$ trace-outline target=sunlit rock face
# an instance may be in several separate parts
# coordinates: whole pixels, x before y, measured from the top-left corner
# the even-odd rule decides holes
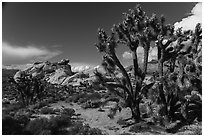
[[[61,84],[65,78],[70,76],[74,74],[73,73],[71,69],[71,64],[70,66],[69,61],[68,59],[64,59],[59,62],[56,62],[52,63],[48,61],[42,62],[36,62],[29,66],[29,67],[19,70],[14,76],[14,80],[17,81],[18,81],[18,79],[27,75],[34,77],[41,78],[39,79],[44,79],[53,84]]]
[[[43,62],[39,61],[32,64],[26,65],[20,69],[19,70],[14,76],[14,79],[17,83],[21,77],[29,76],[39,78],[45,80],[50,83],[52,84],[63,85],[80,85],[80,83],[84,83],[85,82],[90,84],[93,83],[94,79],[95,79],[94,70],[97,69],[100,71],[103,69],[99,66],[95,67],[87,66],[77,66],[73,66],[69,64],[69,60],[68,59],[64,59],[58,62],[51,62],[47,61]],[[81,77],[81,75],[88,75],[85,77]]]

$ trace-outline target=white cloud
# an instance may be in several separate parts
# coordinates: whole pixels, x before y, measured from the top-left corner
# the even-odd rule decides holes
[[[151,61],[153,59],[157,59],[157,47],[151,47],[149,51],[149,54],[148,61]],[[137,52],[138,62],[141,63],[143,62],[144,55],[144,51],[143,46],[142,48],[141,46],[137,48]],[[124,59],[132,59],[132,55],[130,51],[125,51],[122,55]]]
[[[151,61],[152,59],[157,60],[157,56],[158,52],[157,47],[151,47],[149,53],[148,61]]]
[[[78,72],[90,69],[90,67],[88,66],[74,66],[76,67],[72,67],[72,71],[74,72]]]
[[[94,68],[94,65],[90,64],[82,63],[78,63],[74,62],[76,63],[70,63],[72,71],[74,72],[78,72],[86,70],[93,68]]]
[[[126,59],[132,59],[132,55],[131,52],[127,51],[125,51],[122,55],[123,58]]]
[[[194,30],[197,23],[202,23],[202,3],[197,3],[193,8],[191,11],[190,15],[188,17],[184,18],[179,22],[177,22],[174,24],[175,28],[176,29],[180,27],[183,27],[183,30],[187,30],[191,29],[189,30]]]
[[[7,61],[11,62],[27,60],[33,60],[37,59],[42,60],[47,60],[52,58],[62,53],[60,52],[62,51],[56,50],[52,51],[48,49],[41,47],[40,48],[35,46],[25,46],[11,45],[10,43],[6,42],[2,42],[2,50],[3,62],[7,62]]]
[[[143,57],[144,51],[143,47],[139,46],[137,49],[137,53],[138,61],[141,62],[143,61]],[[129,51],[125,51],[122,55],[123,58],[126,59],[132,59],[132,53]]]

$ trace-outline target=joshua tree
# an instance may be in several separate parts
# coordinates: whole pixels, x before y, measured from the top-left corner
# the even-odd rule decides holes
[[[156,40],[156,44],[158,49],[158,64],[159,76],[162,77],[163,75],[163,66],[165,61],[169,60],[172,54],[171,52],[173,49],[172,47],[168,47],[174,40],[175,42],[175,37],[173,33],[174,33],[174,27],[168,24],[169,25],[165,25],[165,20],[164,16],[161,16],[159,19],[154,13],[150,19],[150,25],[152,28],[153,29]]]
[[[100,29],[98,31],[98,35],[99,43],[95,45],[97,47],[98,51],[104,53],[103,60],[102,64],[109,73],[113,74],[114,77],[114,72],[117,65],[123,76],[123,80],[121,82],[118,80],[114,83],[109,83],[105,81],[103,76],[97,72],[97,75],[105,86],[112,89],[119,88],[123,90],[125,94],[124,96],[116,90],[114,91],[126,101],[127,106],[131,109],[132,113],[132,117],[134,118],[136,122],[141,119],[140,115],[139,104],[142,98],[141,95],[142,89],[145,87],[142,87],[142,82],[145,78],[147,67],[148,53],[152,36],[151,31],[148,27],[149,27],[148,18],[143,10],[142,11],[140,6],[136,6],[135,10],[129,10],[129,14],[124,13],[124,17],[123,22],[113,26],[112,31],[109,37],[104,30]],[[132,53],[133,60],[134,74],[135,83],[131,83],[130,77],[121,63],[117,57],[115,49],[118,45],[125,45],[129,48]],[[136,52],[139,44],[143,45],[145,50],[144,61],[144,71],[141,70],[138,64],[137,54]]]
[[[44,82],[39,79],[34,77],[33,79],[31,76],[28,76],[20,78],[18,82],[17,82],[12,78],[9,79],[9,83],[10,82],[14,84],[19,97],[23,104],[24,105],[26,106],[37,102],[38,101],[42,101],[42,98],[46,95],[43,95],[47,92],[45,91],[46,86],[45,82]]]
[[[200,100],[199,95],[202,91],[202,89],[201,85],[202,81],[199,77],[201,71],[197,71],[200,67],[196,67],[196,61],[195,61],[198,56],[201,56],[201,50],[198,48],[196,48],[196,45],[201,47],[202,46],[201,41],[201,33],[197,33],[199,32],[203,32],[198,23],[196,27],[194,32],[192,31],[182,31],[182,29],[181,28],[177,30],[174,37],[176,38],[176,44],[173,48],[171,52],[172,55],[169,60],[173,62],[168,62],[173,64],[177,63],[178,67],[174,72],[174,68],[168,72],[166,73],[168,74],[163,76],[165,77],[169,80],[162,79],[160,86],[159,85],[160,91],[160,97],[164,106],[166,112],[165,113],[168,117],[169,118],[175,117],[173,113],[171,112],[175,112],[179,110],[183,107],[185,111],[179,113],[179,114],[183,114],[178,117],[184,122],[189,120],[191,121],[195,119],[196,117],[200,118],[200,112],[201,112],[200,108],[202,100]],[[179,106],[174,103],[176,103],[176,97],[178,102],[180,102]],[[173,102],[169,104],[169,99],[174,100]],[[195,43],[195,38],[200,42],[196,43]],[[196,107],[187,107],[190,106],[189,103],[190,104]],[[184,98],[185,95],[189,96],[191,97]],[[174,76],[171,78],[167,78],[169,76]],[[184,43],[182,42],[187,41]],[[178,118],[177,115],[176,118]],[[173,81],[173,86],[172,84]],[[196,113],[198,114],[193,114]],[[199,66],[199,62],[198,65]]]

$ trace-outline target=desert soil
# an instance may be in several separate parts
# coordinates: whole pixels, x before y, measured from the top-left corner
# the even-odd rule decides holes
[[[104,134],[113,135],[117,135],[126,134],[124,135],[131,134],[139,134],[143,135],[154,134],[167,134],[164,129],[160,128],[161,127],[152,126],[152,132],[150,131],[146,131],[142,130],[141,132],[134,133],[129,131],[129,130],[131,126],[127,127],[123,127],[117,123],[119,119],[126,119],[130,118],[131,114],[131,113],[130,109],[126,108],[122,109],[122,111],[121,112],[117,112],[113,119],[110,119],[107,115],[109,114],[109,110],[111,106],[112,106],[114,102],[111,103],[107,106],[105,106],[101,109],[105,111],[98,111],[98,107],[97,109],[84,109],[80,107],[81,106],[75,103],[72,104],[64,102],[65,101],[61,101],[50,105],[53,108],[63,108],[61,107],[69,108],[73,108],[78,116],[76,116],[91,127],[94,128],[99,128]],[[127,122],[131,123],[132,121],[130,120]],[[156,133],[155,131],[156,129]]]

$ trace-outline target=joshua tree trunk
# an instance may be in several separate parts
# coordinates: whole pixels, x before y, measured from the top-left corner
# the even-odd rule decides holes
[[[146,74],[147,72],[148,59],[149,51],[149,46],[145,47],[144,48],[144,56],[143,69],[143,73]]]
[[[139,107],[139,103],[140,102],[137,101],[133,102],[130,108],[131,108],[132,116],[134,119],[136,123],[140,121],[141,120]]]
[[[178,86],[179,86],[182,91],[184,87],[183,83],[184,83],[183,79],[184,75],[184,66],[179,60],[179,68],[178,81]]]
[[[128,88],[130,91],[131,92],[127,94],[133,94],[133,90],[130,79],[125,69],[120,62],[114,52],[112,55],[112,57],[114,60],[117,66],[118,66],[122,73],[125,78],[126,78],[127,82]]]
[[[164,50],[166,50],[162,47],[164,47],[161,42],[160,40],[158,47],[158,68],[160,80],[163,76],[163,67],[164,65],[163,66],[164,60]],[[165,96],[163,88],[164,88],[164,85],[162,79],[159,85],[159,96],[161,101],[160,103],[164,105],[165,110],[164,111],[166,112],[164,112],[167,116],[167,105]]]
[[[158,60],[158,62],[161,57],[161,49],[158,45],[157,47],[158,51],[157,56]]]
[[[139,122],[141,118],[140,115],[139,104],[140,102],[138,98],[138,92],[141,90],[137,88],[139,88],[142,87],[138,84],[140,83],[138,77],[139,76],[138,71],[138,66],[139,68],[138,63],[136,50],[138,49],[136,48],[132,51],[133,59],[134,71],[135,83],[136,87],[134,91],[133,98],[134,96],[134,103],[133,101],[131,107],[132,115],[133,119],[134,117],[135,122]]]
[[[137,94],[136,89],[134,93],[133,90],[132,85],[129,77],[128,76],[127,72],[126,71],[120,62],[115,54],[113,52],[112,57],[114,60],[117,66],[118,66],[121,71],[123,75],[126,79],[127,80],[128,88],[127,93],[128,91],[128,98],[127,102],[129,102],[128,108],[129,106],[130,108],[132,113],[132,117],[135,121],[136,122],[140,121],[141,117],[140,119],[140,113],[139,106],[140,100],[137,98],[139,97],[135,98],[134,99],[135,95],[138,96],[138,92]],[[133,52],[133,58],[134,70],[135,78],[137,78],[138,70],[138,65],[136,51],[135,49]]]
[[[161,78],[163,75],[163,63],[161,59],[160,59],[158,63],[159,76]]]
[[[138,74],[138,62],[137,57],[136,48],[133,52],[132,50],[133,62],[134,70],[134,74],[135,80]]]
[[[161,49],[157,48],[159,49],[158,52],[158,58],[159,56],[158,61],[158,67],[160,79],[163,75],[163,70],[164,56],[164,50],[162,47]],[[160,53],[160,54],[159,55],[159,53]]]
[[[173,57],[170,61],[170,72],[173,73],[175,68],[175,59]]]

